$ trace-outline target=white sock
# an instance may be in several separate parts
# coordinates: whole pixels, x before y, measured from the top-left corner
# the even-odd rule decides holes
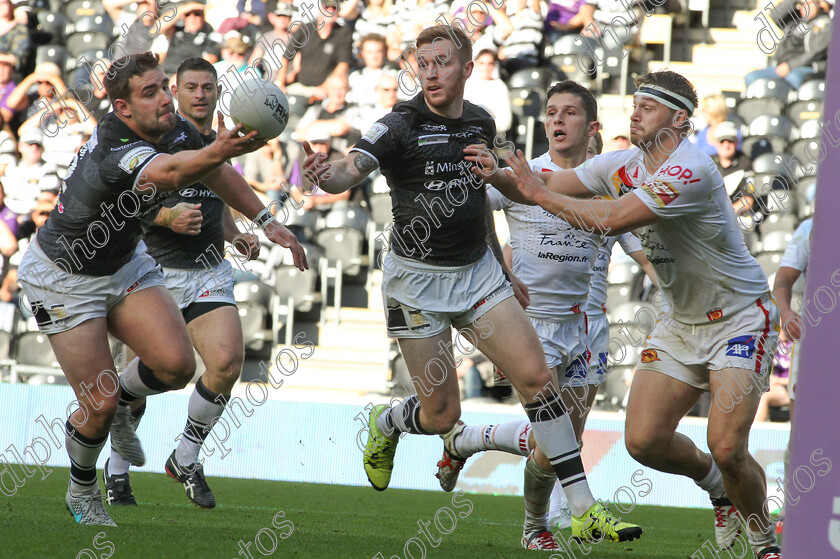
[[[494,425],[480,426],[466,426],[462,432],[454,441],[454,449],[458,457],[467,458],[478,452],[489,450],[498,450],[519,456],[528,456],[532,449],[529,443],[529,436],[531,427],[529,420],[521,420]]]
[[[565,492],[559,482],[556,482],[552,490],[548,518],[552,520],[551,524],[554,524],[553,519],[561,516],[561,510],[570,508]]]
[[[221,397],[207,389],[200,378],[190,398],[188,406],[188,419],[176,450],[176,460],[183,466],[197,463],[201,446],[212,429],[214,424],[222,414],[224,410],[224,406],[221,402],[227,401],[227,397]]]
[[[566,494],[573,516],[582,517],[595,502],[589,487],[584,470],[576,437],[570,420],[559,395],[555,392],[548,395],[547,399],[523,405],[529,417],[537,445],[548,458]]]
[[[121,475],[127,473],[130,467],[130,462],[125,459],[111,446],[110,457],[107,463],[107,473],[112,476],[115,475]],[[132,424],[136,430],[137,429],[145,411],[145,404],[136,411],[132,411]]]
[[[713,499],[724,497],[725,491],[722,474],[713,459],[712,464],[708,474],[701,480],[695,482],[700,488],[708,492]]]
[[[775,531],[775,524],[771,522],[768,526],[766,533],[756,532],[749,529],[746,530],[749,542],[755,554],[769,546],[778,545],[778,542]]]
[[[552,489],[558,479],[554,472],[546,472],[538,465],[532,453],[526,461],[524,476],[524,489],[525,519],[523,531],[527,533],[539,530],[540,531],[548,529],[546,514]]]

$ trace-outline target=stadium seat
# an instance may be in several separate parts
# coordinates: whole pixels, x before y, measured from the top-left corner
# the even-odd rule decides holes
[[[784,111],[785,103],[778,99],[769,97],[767,98],[756,98],[744,99],[739,102],[736,107],[736,114],[747,122],[751,122],[760,115],[782,115]]]
[[[332,208],[322,221],[320,229],[353,229],[362,233],[366,231],[368,221],[370,219],[367,213],[361,208],[357,206],[340,206]]]
[[[72,56],[77,56],[87,50],[103,50],[108,48],[113,36],[113,25],[110,19],[107,15],[96,15],[94,16],[85,16],[67,27],[66,38],[65,45],[68,53]]]
[[[596,42],[591,39],[574,34],[568,34],[559,38],[554,44],[547,47],[546,57],[554,67],[570,78],[588,87],[594,84],[595,68],[591,53],[594,52]]]
[[[760,139],[765,139],[769,142],[770,150],[776,153],[783,153],[793,138],[795,127],[793,122],[788,118],[784,116],[779,116],[761,115],[749,123],[749,138],[745,139],[742,147],[742,151],[749,140],[754,142]],[[755,148],[751,146],[751,151]],[[754,157],[760,154],[755,154]]]
[[[533,89],[542,92],[543,96],[548,88],[555,83],[564,79],[563,74],[548,65],[540,67],[526,68],[513,73],[508,80],[507,84],[510,89]]]
[[[745,93],[745,99],[760,98],[773,98],[781,101],[785,106],[791,99],[792,88],[784,79],[776,77],[777,78],[761,78],[756,80],[749,85]]]
[[[741,150],[745,154],[752,159],[754,159],[763,154],[768,153],[773,153],[781,150],[775,150],[769,138],[748,136],[743,139]]]
[[[611,368],[606,380],[599,391],[599,397],[603,398],[603,402],[613,408],[625,409],[627,398],[629,394],[629,388],[625,381],[632,378],[635,366],[635,363],[629,366],[618,366]]]
[[[52,44],[57,45],[62,44],[67,23],[65,16],[59,12],[42,11],[37,13],[37,29],[49,37],[48,44]]]
[[[78,80],[89,81],[90,77],[90,72],[97,66],[102,66],[95,64],[98,59],[106,57],[107,51],[103,49],[90,49],[82,52],[74,56],[67,57],[64,68],[68,80],[67,83],[69,88]],[[78,71],[73,76],[74,71]]]
[[[275,344],[280,342],[279,335],[282,325],[286,326],[285,339],[285,345],[291,346],[294,335],[294,314],[296,310],[308,311],[311,307],[316,286],[316,275],[310,271],[304,273],[290,265],[276,270],[275,274],[274,297],[271,304],[272,314],[272,327],[273,333],[272,340]]]
[[[386,225],[393,222],[391,194],[387,193],[372,193],[369,198],[369,204],[371,220],[369,225]]]
[[[282,211],[278,212],[278,218],[283,224],[287,228],[294,233],[300,242],[312,239],[317,229],[320,216],[317,211],[307,210],[302,208],[296,209],[289,200],[283,207]]]
[[[767,276],[774,274],[778,270],[780,261],[783,254],[782,252],[762,252],[757,255],[756,259]]]
[[[267,309],[269,305],[272,293],[272,289],[263,283],[258,281],[242,281],[234,284],[234,298],[237,303],[245,303],[263,306]]]
[[[267,307],[262,305],[248,302],[237,302],[238,312],[242,326],[243,338],[243,342],[246,349],[257,351],[262,350],[265,339],[265,320],[268,313]]]
[[[47,62],[56,64],[61,69],[65,68],[66,51],[63,47],[55,45],[44,45],[37,48],[35,54],[35,61],[36,65]]]
[[[809,80],[803,83],[796,92],[797,98],[802,101],[819,100],[825,100],[825,88],[826,84],[824,79],[817,79],[815,80]]]
[[[308,108],[308,97],[299,95],[287,95],[287,99],[289,104],[290,119],[293,116],[300,118],[305,113]]]
[[[737,129],[741,132],[742,136],[746,136],[748,133],[748,127],[746,121],[733,112],[730,112],[727,116],[726,121],[731,122],[735,125]]]
[[[611,307],[624,304],[632,300],[631,284],[612,284],[607,286],[607,306]]]
[[[48,339],[47,335],[37,332],[25,332],[18,337],[14,345],[13,357],[14,361],[11,367],[11,382],[15,383],[35,375],[62,375],[61,370]],[[40,379],[39,383],[44,383],[44,379]]]
[[[769,232],[762,232],[762,237],[760,243],[760,252],[784,252],[789,244],[793,236],[793,231],[776,230]]]
[[[625,262],[616,262],[611,265],[608,271],[607,278],[609,284],[630,284],[636,275],[641,272],[640,266],[633,261],[627,261]]]
[[[787,116],[798,126],[802,126],[806,121],[817,120],[822,116],[823,110],[823,100],[799,100],[789,105],[786,111]]]
[[[330,279],[334,280],[335,292],[336,323],[340,323],[340,316],[343,280],[343,274],[356,275],[360,272],[364,233],[356,229],[350,228],[330,229],[319,231],[316,236],[316,241],[324,250],[324,258],[321,259],[319,272],[321,279],[322,311],[321,323],[326,324],[327,295]]]
[[[795,229],[798,223],[796,216],[789,211],[779,212],[774,211],[765,217],[759,224],[759,230],[762,238],[761,251],[765,252],[772,250],[765,245],[765,237],[775,232],[792,233]],[[789,206],[793,207],[793,201]],[[784,250],[784,248],[778,250]]]
[[[96,16],[107,16],[101,1],[95,0],[72,0],[65,3],[64,9],[64,13],[70,22],[75,22],[85,17]]]
[[[529,159],[534,156],[535,144],[539,143],[538,137],[545,141],[544,131],[541,126],[537,126],[543,116],[543,92],[533,89],[510,89],[509,94],[511,109],[516,123],[512,130],[514,131],[514,142],[518,145],[524,145],[525,156]]]

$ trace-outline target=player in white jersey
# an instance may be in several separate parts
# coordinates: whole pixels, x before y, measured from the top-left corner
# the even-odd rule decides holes
[[[661,317],[648,338],[638,364],[628,402],[625,443],[630,454],[641,463],[664,472],[688,476],[709,493],[716,510],[715,536],[721,548],[734,546],[744,518],[750,544],[758,559],[777,559],[782,556],[767,509],[765,473],[748,451],[748,436],[762,391],[766,388],[779,331],[778,309],[770,296],[766,276],[746,248],[720,174],[712,162],[686,139],[691,127],[689,119],[697,103],[696,91],[687,79],[673,72],[663,70],[638,77],[631,122],[631,138],[636,148],[594,157],[573,171],[553,173],[544,181],[532,171],[520,152],[508,159],[512,169],[491,173],[474,166],[473,171],[487,178],[512,200],[535,203],[585,230],[600,230],[611,236],[641,228],[641,239],[661,286],[670,312]],[[699,450],[689,438],[676,432],[677,424],[707,389],[715,403],[709,414],[707,436],[711,455]],[[476,150],[469,160],[487,158]],[[579,199],[599,195],[618,199]]]
[[[790,418],[792,423],[794,416],[794,404],[799,365],[799,359],[802,349],[801,344],[804,337],[804,322],[800,314],[791,307],[792,296],[800,276],[804,277],[807,267],[810,251],[810,239],[813,222],[811,218],[800,223],[784,253],[774,280],[773,293],[780,310],[782,327],[787,339],[793,342],[789,378]],[[790,441],[784,453],[785,473],[785,479],[789,479],[787,474],[790,454]]]
[[[527,287],[530,300],[526,312],[535,328],[572,423],[576,439],[580,440],[586,415],[581,408],[588,412],[589,390],[589,350],[587,346],[587,317],[583,310],[588,297],[592,266],[602,241],[601,235],[580,231],[537,206],[514,203],[492,187],[486,192],[492,210],[504,210],[510,231],[510,243],[513,249],[512,271]],[[526,514],[521,543],[525,549],[560,550],[548,526],[546,515],[550,496],[557,480],[547,457],[534,444],[529,421],[523,420],[497,425],[466,426],[460,420],[453,430],[442,436],[444,443],[443,459],[438,463],[441,486],[446,492],[454,489],[459,473],[469,455],[486,450],[501,450],[528,457],[525,468],[524,494]],[[574,168],[585,160],[590,137],[598,132],[596,100],[589,90],[571,80],[554,84],[547,92],[545,130],[550,151],[528,162],[535,171],[555,171]],[[641,527],[627,524],[617,531],[621,541],[636,539],[641,533]]]

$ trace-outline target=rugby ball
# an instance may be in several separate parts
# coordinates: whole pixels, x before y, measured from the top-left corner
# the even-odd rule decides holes
[[[268,83],[252,78],[242,82],[233,92],[230,104],[230,116],[234,123],[243,125],[243,134],[256,130],[260,139],[273,139],[282,133],[289,121],[289,106],[287,98],[281,89],[273,83]]]

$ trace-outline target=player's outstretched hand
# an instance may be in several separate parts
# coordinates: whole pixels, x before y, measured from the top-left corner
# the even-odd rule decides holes
[[[201,204],[193,204],[185,202],[181,202],[170,209],[169,220],[169,228],[176,233],[191,235],[197,235],[200,233],[203,220],[203,216],[200,210]]]
[[[499,168],[498,161],[496,157],[491,150],[489,150],[485,144],[472,144],[464,148],[465,160],[475,164],[469,169],[477,176],[485,180],[491,179],[496,173]]]
[[[258,238],[256,235],[249,233],[239,233],[232,238],[231,245],[241,254],[247,256],[248,260],[255,260],[259,255],[261,246]]]
[[[291,250],[293,257],[295,267],[302,271],[308,270],[309,267],[306,256],[302,247],[294,234],[274,220],[267,224],[264,229],[265,233],[269,240],[283,247]]]
[[[784,333],[788,341],[798,341],[802,339],[802,332],[803,320],[800,314],[792,310],[781,312],[781,321]]]
[[[510,275],[510,279],[514,292],[515,297],[517,301],[523,309],[527,309],[530,303],[530,294],[527,285],[519,279],[516,275],[511,272]]]
[[[224,123],[224,116],[222,112],[218,110],[218,121],[217,136],[214,143],[219,147],[225,158],[230,158],[235,157],[258,150],[267,144],[268,140],[264,139],[257,139],[258,131],[252,131],[243,135],[239,135],[243,128],[243,124],[237,124],[231,129],[227,129]]]
[[[516,152],[505,160],[510,166],[509,174],[515,185],[521,197],[529,201],[533,204],[536,198],[541,192],[545,190],[545,184],[542,180],[530,167],[527,160],[521,150],[516,150]]]
[[[304,179],[302,187],[307,192],[312,192],[319,186],[322,180],[328,180],[332,177],[333,173],[332,165],[327,162],[327,154],[317,153],[313,150],[308,141],[303,141],[302,146],[306,156],[302,166],[302,175]]]

